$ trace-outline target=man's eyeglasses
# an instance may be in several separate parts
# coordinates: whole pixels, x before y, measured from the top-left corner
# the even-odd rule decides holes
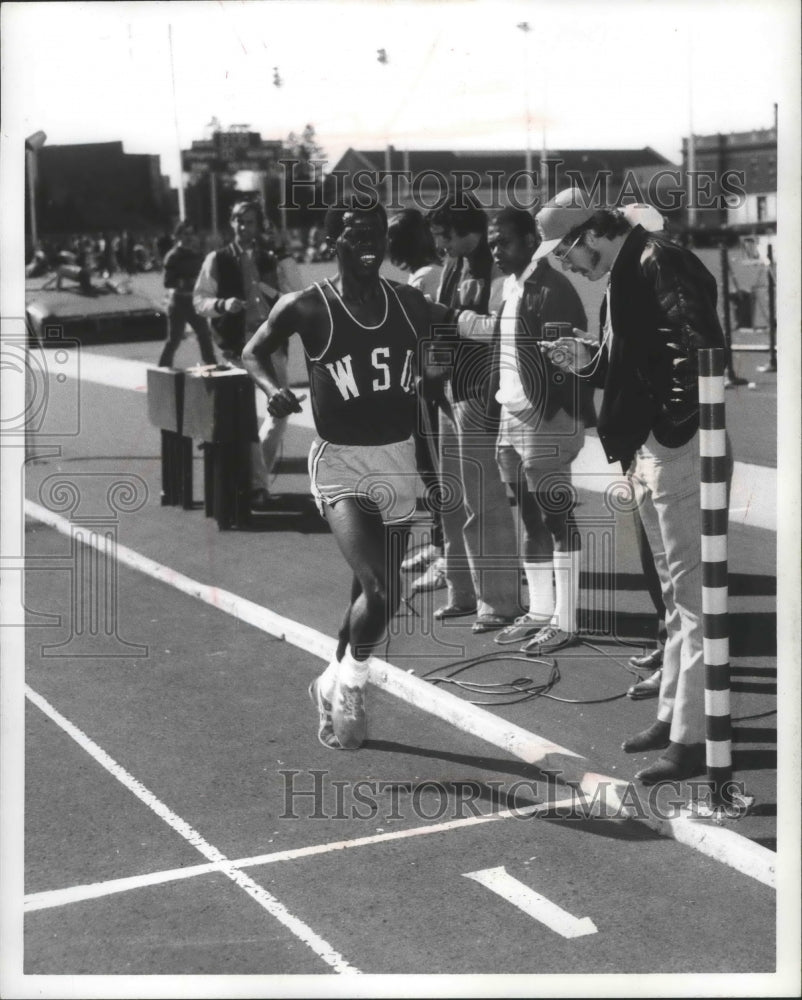
[[[553,257],[557,260],[561,262],[565,260],[570,252],[578,245],[585,235],[582,231],[568,247],[563,250],[559,247],[553,251]]]

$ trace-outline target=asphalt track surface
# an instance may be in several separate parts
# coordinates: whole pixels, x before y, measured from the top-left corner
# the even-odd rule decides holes
[[[30,509],[25,535],[27,559],[25,973],[31,976],[425,974],[714,974],[771,972],[775,966],[775,892],[769,885],[628,818],[586,819],[564,805],[571,791],[515,757],[371,685],[369,743],[357,753],[331,753],[318,745],[307,687],[323,661],[173,587],[115,561],[104,563],[115,611],[96,609],[113,634],[78,636],[75,623],[92,611],[76,602],[75,546]],[[308,502],[305,458],[312,432],[291,427],[275,487],[286,498],[283,513],[257,517],[251,531],[221,533],[200,509],[188,512],[159,505],[158,431],[147,424],[143,393],[86,382],[70,397],[70,379],[48,398],[48,413],[27,472],[26,496],[35,504],[86,523],[102,509],[111,479],[144,484],[141,505],[114,518],[114,542],[172,571],[236,595],[330,637],[336,632],[350,580],[329,533]],[[731,531],[734,776],[756,800],[751,815],[723,826],[763,851],[777,848],[776,623],[775,534],[746,524]],[[629,758],[618,749],[621,738],[651,722],[655,703],[620,699],[582,705],[540,698],[516,705],[489,705],[491,714],[583,755],[598,773],[628,780],[650,757]],[[378,654],[417,675],[465,656],[498,651],[491,638],[470,635],[470,619],[432,629],[430,597],[414,601]],[[558,697],[588,702],[622,694],[632,679],[624,666],[633,649],[609,635],[559,657]],[[625,520],[616,525],[614,559],[617,623],[628,642],[646,641],[652,622]],[[545,666],[495,663],[471,670],[470,680],[489,682],[525,675],[542,681]],[[66,479],[78,487],[82,506],[65,511],[54,499],[54,482]],[[586,562],[582,604],[590,608],[604,587]],[[111,354],[140,359],[156,352],[155,345],[118,345]],[[78,408],[78,433],[56,439]],[[681,802],[700,792],[701,782],[674,791]],[[582,507],[591,512],[597,495],[581,491]]]

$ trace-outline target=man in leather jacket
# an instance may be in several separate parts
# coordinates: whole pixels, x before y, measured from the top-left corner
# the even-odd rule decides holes
[[[667,636],[656,723],[621,744],[626,753],[665,750],[656,762],[635,774],[645,784],[689,778],[703,767],[705,729],[703,656],[698,372],[697,349],[725,347],[716,309],[717,286],[713,277],[693,253],[638,225],[632,227],[620,211],[593,208],[574,188],[558,193],[537,215],[542,241],[535,258],[551,253],[566,268],[594,282],[609,274],[599,348],[582,338],[582,331],[554,342],[548,354],[553,363],[604,389],[597,428],[608,462],[623,462],[660,575],[665,599]]]
[[[592,408],[592,397],[582,398],[588,388],[585,382],[557,371],[540,350],[546,322],[562,322],[572,329],[586,326],[586,314],[572,283],[544,260],[531,261],[538,242],[533,216],[527,210],[508,207],[496,214],[487,238],[497,265],[504,275],[500,309],[489,317],[466,310],[458,312],[458,334],[472,340],[489,341],[493,349],[489,377],[489,397],[500,405],[500,421],[495,454],[502,481],[514,496],[523,529],[523,567],[529,591],[529,611],[495,636],[497,644],[515,644],[532,656],[548,655],[577,642],[580,540],[573,518],[575,494],[571,481],[571,464],[584,444],[584,401]]]

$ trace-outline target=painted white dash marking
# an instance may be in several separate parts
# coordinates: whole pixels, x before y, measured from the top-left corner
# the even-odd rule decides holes
[[[564,938],[570,939],[598,933],[598,929],[589,917],[577,918],[510,875],[503,866],[463,874],[465,878],[469,878],[488,888],[533,918]]]
[[[440,833],[513,818],[547,815],[553,810],[575,805],[574,799],[562,799],[512,810],[508,809],[488,814],[467,817],[442,823],[372,835],[345,841],[329,842],[232,860],[228,863],[237,868],[258,867],[274,863],[289,861]],[[115,894],[211,874],[222,870],[217,862],[179,868],[45,891],[26,895],[23,900],[25,913],[72,904]]]
[[[175,813],[77,727],[26,684],[25,693],[29,700],[62,729],[96,761],[209,861],[213,864],[215,869],[225,875],[296,936],[336,972],[353,974],[361,972],[351,965],[309,926],[289,912],[280,901],[232,863],[221,851],[205,840],[201,834]]]

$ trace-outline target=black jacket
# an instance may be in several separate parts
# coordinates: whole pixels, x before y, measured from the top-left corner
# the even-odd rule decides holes
[[[217,296],[220,301],[218,309],[219,314],[210,320],[216,341],[221,348],[237,356],[241,354],[249,335],[255,331],[245,331],[245,312],[231,314],[223,312],[222,304],[224,300],[234,297],[245,300],[245,295],[240,260],[241,254],[236,244],[232,242],[216,252],[215,260],[217,275]],[[254,252],[254,261],[260,280],[274,288],[278,286],[277,269],[277,258],[274,252],[263,245],[257,245]],[[278,298],[278,293],[274,301],[270,303],[271,307]]]
[[[690,440],[698,430],[699,422],[697,349],[726,346],[716,310],[717,289],[715,279],[694,253],[671,243],[667,238],[637,226],[627,235],[610,273],[610,297],[613,335],[611,347],[604,346],[596,368],[593,362],[580,374],[591,375],[591,382],[604,390],[598,420],[598,432],[609,462],[621,460],[627,463],[653,430],[657,441],[667,447],[678,447]],[[600,336],[603,340],[605,309],[603,305]]]

